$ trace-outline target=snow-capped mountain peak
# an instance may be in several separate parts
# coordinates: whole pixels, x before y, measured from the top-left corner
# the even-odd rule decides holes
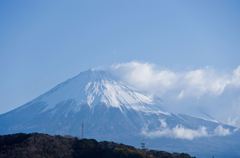
[[[85,87],[85,92],[87,95],[87,101],[88,105],[93,105],[94,101],[99,102],[105,103],[106,105],[117,106],[124,105],[143,104],[151,104],[153,101],[151,97],[147,96],[132,90],[130,88],[119,82],[106,80],[100,80],[102,81],[94,82],[88,82],[88,83]]]
[[[236,152],[239,146],[238,139],[240,137],[239,130],[232,126],[225,125],[221,123],[183,114],[178,114],[162,112],[159,106],[159,102],[154,98],[139,92],[127,84],[119,80],[106,71],[96,70],[88,70],[62,83],[35,99],[18,108],[0,116],[0,134],[6,134],[20,132],[40,132],[54,134],[67,134],[79,136],[82,126],[84,122],[85,132],[87,137],[102,140],[112,140],[137,145],[143,138],[152,143],[152,147],[164,148],[170,150],[178,150],[185,151],[189,149],[194,149],[198,152],[202,150],[200,147],[208,141],[212,144],[216,143],[213,149],[217,152],[222,151],[221,145],[228,146],[231,152],[234,147]],[[211,149],[210,151],[205,151],[206,154],[212,153]],[[234,156],[238,157],[239,153],[235,153]]]
[[[60,102],[69,100],[73,100],[77,102],[78,107],[73,107],[72,111],[77,111],[81,109],[81,106],[88,106],[92,108],[99,105],[104,105],[108,107],[112,107],[119,108],[121,111],[129,109],[133,109],[139,111],[151,111],[151,105],[154,104],[154,99],[150,96],[141,93],[137,91],[133,88],[129,86],[125,83],[119,81],[109,73],[105,71],[99,70],[89,70],[79,74],[79,75],[60,84],[39,98],[42,101],[47,103],[49,105],[42,111],[46,111],[55,108]]]

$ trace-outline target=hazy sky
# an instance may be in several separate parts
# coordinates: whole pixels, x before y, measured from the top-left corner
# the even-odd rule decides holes
[[[28,0],[0,0],[0,75],[0,113],[2,113],[19,106],[51,88],[58,83],[80,72],[89,68],[127,62],[134,60],[153,63],[161,67],[165,67],[176,70],[206,67],[210,66],[216,69],[225,71],[234,69],[240,64],[240,0],[234,0],[123,0],[119,1],[79,0],[68,0],[63,1],[59,0],[44,0],[40,1]]]

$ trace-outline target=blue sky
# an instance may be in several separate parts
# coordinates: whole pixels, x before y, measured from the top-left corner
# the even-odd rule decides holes
[[[177,70],[210,66],[222,71],[235,69],[239,65],[240,53],[240,1],[236,0],[158,0],[143,0],[101,1],[88,0],[77,1],[47,0],[39,1],[25,0],[21,1],[15,0],[2,0],[0,3],[0,67],[0,114],[14,108],[30,100],[49,89],[58,83],[82,71],[92,67],[105,66],[113,64],[128,62],[133,60],[153,63],[159,66]]]

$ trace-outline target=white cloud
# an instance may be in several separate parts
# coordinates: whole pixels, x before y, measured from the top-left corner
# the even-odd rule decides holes
[[[199,97],[206,94],[213,95],[220,95],[224,90],[226,86],[230,83],[228,78],[224,75],[220,75],[215,73],[214,71],[207,68],[203,69],[199,69],[186,72],[185,72],[181,81],[183,82],[183,85],[184,86],[180,87],[181,91],[178,96],[178,98],[189,97]]]
[[[120,77],[121,77],[126,81],[139,88],[143,90],[148,90],[152,89],[153,92],[155,92],[156,88],[161,88],[156,91],[161,92],[163,92],[169,89],[176,83],[177,79],[177,77],[175,73],[171,71],[167,70],[157,70],[153,64],[136,62],[128,62],[130,63],[126,63],[115,65],[114,64],[113,69],[118,75],[120,72]]]
[[[213,69],[207,68],[198,69],[178,72],[179,71],[174,71],[167,69],[162,69],[158,68],[154,65],[149,63],[143,63],[134,61],[132,62],[119,64],[112,66],[113,70],[116,74],[120,74],[120,77],[129,83],[141,90],[147,91],[150,93],[161,95],[168,93],[175,95],[175,98],[182,99],[191,97],[198,98],[205,95],[212,95],[216,96],[221,95],[228,86],[240,88],[240,66],[236,68],[233,72],[225,73],[220,73]]]
[[[179,125],[177,125],[172,131],[174,136],[177,138],[186,139],[192,140],[192,139],[200,137],[204,137],[208,136],[208,133],[206,127],[203,126],[198,128],[199,129],[194,130],[192,129],[184,128],[183,126]]]
[[[225,136],[231,134],[230,130],[228,128],[224,128],[224,127],[220,125],[216,127],[214,131],[214,134],[218,136]]]
[[[222,125],[218,125],[212,132],[208,132],[207,128],[205,126],[201,126],[196,129],[192,129],[184,127],[183,125],[179,124],[172,128],[168,127],[168,126],[165,120],[160,120],[161,124],[159,129],[150,131],[147,126],[142,130],[142,134],[147,137],[153,138],[164,137],[174,138],[181,139],[191,140],[202,137],[217,136],[226,136],[231,134],[231,133],[230,129],[226,128],[225,129]]]
[[[165,120],[161,119],[160,122],[160,128],[166,128],[167,126],[167,124]]]
[[[228,117],[226,123],[229,125],[237,127],[240,125],[240,117],[238,116],[234,117]]]
[[[146,136],[151,138],[162,137],[169,137],[173,138],[182,139],[192,140],[196,138],[202,137],[206,137],[209,136],[208,132],[206,127],[202,126],[201,125],[198,129],[194,129],[186,128],[182,125],[178,124],[174,127],[172,128],[168,127],[168,126],[167,122],[163,119],[160,119],[160,125],[159,129],[151,131],[147,126],[142,130],[142,134]]]
[[[197,129],[195,129],[185,128],[185,127],[181,125],[177,125],[173,128],[164,127],[166,128],[160,128],[159,130],[149,131],[145,129],[142,132],[142,134],[146,136],[151,138],[162,137],[168,137],[180,139],[192,140],[196,138],[202,137],[206,137],[209,136],[207,131],[206,127],[202,126]]]
[[[232,80],[231,81],[232,85],[239,87],[240,87],[240,66],[238,66],[233,72]]]
[[[238,117],[240,114],[240,65],[233,70],[225,71],[220,71],[212,68],[206,67],[195,69],[176,71],[165,68],[160,68],[154,64],[135,61],[131,62],[123,63],[111,66],[111,71],[117,75],[123,80],[131,85],[144,92],[155,95],[162,98],[164,102],[161,106],[166,110],[173,112],[190,114],[195,116],[204,117],[209,115],[219,121],[240,127],[240,118]],[[238,119],[228,120],[229,117]]]

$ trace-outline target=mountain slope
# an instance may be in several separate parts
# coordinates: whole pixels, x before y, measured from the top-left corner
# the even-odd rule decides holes
[[[135,136],[140,134],[140,130],[146,122],[146,118],[153,119],[159,115],[170,115],[161,111],[158,105],[156,105],[152,97],[142,94],[131,88],[127,85],[115,79],[109,73],[102,71],[91,70],[81,73],[77,76],[60,84],[48,92],[15,110],[0,116],[0,133],[7,134],[7,133],[26,132],[42,132],[56,134],[63,134],[80,135],[81,125],[84,121],[87,136],[100,139],[114,139],[119,140],[126,139],[130,136]]]
[[[143,139],[149,142],[150,146],[157,148],[165,148],[172,151],[179,151],[179,149],[184,149],[181,151],[189,151],[194,154],[199,150],[190,150],[189,143],[197,147],[205,138],[215,140],[216,144],[214,149],[220,150],[219,146],[225,141],[225,137],[233,137],[228,145],[231,146],[240,144],[235,144],[234,138],[240,138],[238,134],[239,130],[234,127],[222,124],[216,121],[208,120],[182,114],[175,114],[163,111],[160,106],[160,102],[152,97],[139,92],[127,84],[120,81],[107,72],[95,70],[90,70],[81,73],[75,77],[64,82],[58,85],[49,91],[28,103],[14,110],[0,116],[0,134],[5,134],[23,132],[38,132],[54,134],[81,136],[82,132],[82,124],[84,124],[84,136],[88,138],[94,138],[98,140],[112,140],[137,146]],[[177,142],[184,142],[182,144]]]

